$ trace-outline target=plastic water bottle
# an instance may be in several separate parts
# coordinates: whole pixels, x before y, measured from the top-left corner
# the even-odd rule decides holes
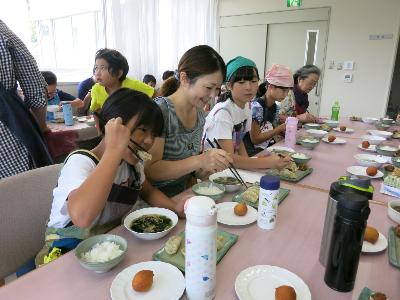
[[[70,103],[63,103],[62,110],[63,108],[63,113],[65,125],[70,126],[74,125],[73,115],[72,108],[72,107]]]
[[[262,229],[274,229],[276,224],[277,217],[278,201],[278,197],[280,185],[280,178],[276,176],[265,175],[261,177],[260,184],[259,200],[257,225]]]
[[[186,293],[189,300],[210,300],[215,297],[216,277],[216,264],[217,248],[216,244],[217,232],[217,208],[214,201],[211,198],[203,196],[195,196],[187,200],[185,207],[186,220],[185,237],[185,271]]]
[[[338,101],[335,101],[332,107],[331,120],[339,121],[337,120],[339,120],[339,116],[340,106]]]
[[[296,139],[297,127],[298,119],[295,117],[288,117],[286,121],[285,141],[285,146],[293,149],[296,143]]]

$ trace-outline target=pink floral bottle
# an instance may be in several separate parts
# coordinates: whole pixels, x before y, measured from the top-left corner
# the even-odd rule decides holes
[[[295,117],[288,117],[286,121],[285,141],[285,146],[293,149],[296,143],[296,139],[297,127],[298,119]]]

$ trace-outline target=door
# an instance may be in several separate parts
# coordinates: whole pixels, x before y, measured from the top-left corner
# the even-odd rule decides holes
[[[243,56],[253,60],[260,69],[260,66],[264,67],[265,63],[265,49],[266,41],[267,25],[254,25],[250,26],[230,27],[224,28],[220,28],[220,52],[226,63],[237,56]],[[261,73],[259,77],[263,78],[263,74]],[[261,68],[260,72],[262,72]]]
[[[309,22],[300,22],[273,24],[268,24],[268,29],[266,53],[266,71],[275,63],[282,64],[288,66],[294,72],[305,64],[313,64],[317,66],[321,69],[321,75],[323,74],[322,69],[324,65],[327,40],[327,21],[311,21]],[[320,103],[320,93],[322,89],[322,84],[323,78],[321,77],[315,88],[309,94],[309,99],[310,105],[308,110],[313,114],[318,116]]]

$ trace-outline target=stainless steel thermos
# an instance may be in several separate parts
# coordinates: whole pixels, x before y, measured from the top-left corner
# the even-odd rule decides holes
[[[363,239],[368,217],[370,213],[368,198],[366,195],[355,194],[349,195],[340,194],[337,197],[338,202],[336,215],[335,215],[325,271],[324,281],[332,289],[342,292],[347,292],[353,290],[363,243]]]
[[[341,195],[349,199],[354,195],[365,195],[368,199],[372,199],[373,193],[373,189],[370,183],[370,179],[354,179],[343,177],[338,181],[334,182],[331,184],[325,217],[323,232],[320,249],[319,260],[322,265],[326,266],[330,245],[332,238],[333,226],[337,210],[338,198]]]

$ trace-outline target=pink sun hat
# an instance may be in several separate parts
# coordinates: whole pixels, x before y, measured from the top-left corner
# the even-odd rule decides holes
[[[277,64],[275,64],[266,72],[265,79],[270,84],[277,86],[292,88],[294,84],[294,81],[292,71],[287,67],[283,65]]]

